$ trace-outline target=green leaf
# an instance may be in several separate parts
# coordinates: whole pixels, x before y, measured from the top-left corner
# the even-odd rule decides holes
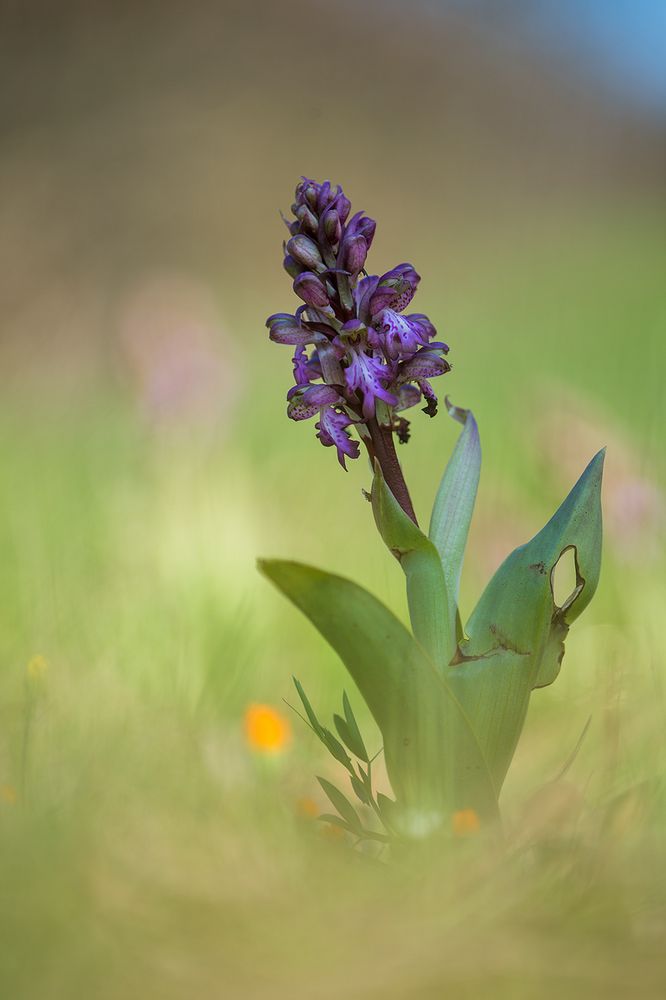
[[[376,524],[385,543],[398,560],[406,576],[408,604],[413,633],[437,666],[444,670],[455,649],[455,614],[449,618],[449,602],[442,564],[435,546],[401,508],[385,481],[380,466],[376,463],[372,491],[372,503]]]
[[[343,746],[327,728],[323,728],[321,739],[331,755],[348,770],[352,770],[352,763],[350,758]]]
[[[394,826],[396,822],[399,822],[399,810],[396,802],[381,792],[377,794],[377,805],[383,820],[389,827]]]
[[[354,737],[349,728],[345,719],[336,714],[333,717],[334,723],[340,737],[345,745],[360,759],[364,760],[367,758],[360,752],[361,750],[365,753],[363,746],[356,744]]]
[[[317,818],[320,822],[324,822],[341,829],[348,833],[359,836],[359,832],[356,828],[352,828],[342,819],[338,816],[333,814],[324,813],[319,815]]]
[[[343,691],[343,709],[348,732],[353,744],[348,744],[349,748],[354,752],[359,759],[363,760],[367,763],[370,760],[366,749],[347,694]]]
[[[319,722],[299,680],[296,677],[292,677],[296,689],[310,723],[317,736],[322,740],[323,732],[323,727]]]
[[[350,759],[343,746],[327,728],[321,725],[300,683],[294,676],[293,680],[311,726],[317,736],[332,756],[339,762],[343,764],[348,770],[352,770],[352,764]]]
[[[520,735],[532,689],[552,683],[558,674],[564,653],[564,640],[571,624],[588,604],[597,587],[600,570],[602,531],[600,493],[604,455],[601,451],[592,461],[553,517],[532,540],[511,553],[488,584],[466,627],[469,638],[461,643],[449,673],[449,681],[465,709],[478,735],[497,787],[501,787]],[[562,554],[569,549],[574,549],[577,581],[574,591],[560,608],[555,603],[552,587],[553,572]]]
[[[350,782],[355,793],[362,803],[366,804],[370,804],[371,800],[370,794],[368,790],[361,780],[352,773],[350,776]]]
[[[433,508],[428,536],[436,547],[442,563],[448,599],[448,621],[455,622],[457,614],[461,573],[465,549],[479,482],[481,462],[481,449],[477,423],[471,411],[452,406],[447,398],[446,403],[449,415],[464,425],[441,480]]]
[[[334,807],[346,823],[356,832],[362,832],[362,825],[359,817],[354,807],[340,790],[330,782],[322,777],[317,778],[322,788]]]
[[[496,816],[496,794],[482,750],[467,717],[451,688],[401,622],[371,594],[352,582],[306,565],[275,560],[260,563],[261,569],[270,580],[305,613],[342,658],[382,732],[388,775],[401,808],[415,812],[426,810],[434,812],[456,808],[474,807],[483,817]]]

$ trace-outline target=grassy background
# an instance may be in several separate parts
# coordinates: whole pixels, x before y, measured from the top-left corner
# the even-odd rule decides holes
[[[0,424],[0,992],[9,998],[237,997],[477,997],[662,995],[666,919],[664,774],[664,365],[666,245],[656,149],[661,127],[615,107],[550,67],[498,50],[467,21],[403,22],[398,10],[357,14],[351,39],[342,3],[333,19],[319,4],[293,4],[276,13],[271,5],[207,7],[187,19],[177,6],[45,9],[39,19],[9,17],[1,174],[4,189]],[[347,686],[372,745],[378,736],[333,653],[254,569],[258,554],[294,557],[358,579],[405,617],[402,575],[379,541],[361,491],[370,481],[362,460],[344,476],[307,424],[288,424],[284,412],[290,354],[265,340],[264,316],[289,307],[290,290],[280,268],[278,207],[287,208],[299,173],[333,176],[380,223],[372,263],[379,272],[406,258],[424,275],[418,302],[450,344],[454,369],[442,389],[478,415],[485,463],[462,591],[467,612],[502,556],[541,527],[596,449],[607,444],[605,563],[598,595],[569,638],[562,674],[553,688],[537,692],[504,797],[509,849],[500,855],[482,836],[442,855],[379,870],[318,833],[298,803],[316,795],[314,773],[337,774],[296,720],[291,747],[273,759],[253,753],[243,738],[243,713],[251,701],[280,705],[296,673],[325,716]],[[416,412],[411,443],[401,453],[418,510],[425,518],[457,429],[442,413],[433,422]],[[566,778],[552,784],[590,716],[593,722]],[[332,76],[322,97],[319,68],[328,53]],[[35,678],[27,665],[39,653],[49,666]]]

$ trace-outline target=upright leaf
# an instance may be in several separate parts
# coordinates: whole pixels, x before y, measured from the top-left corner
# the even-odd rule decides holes
[[[405,574],[410,618],[414,635],[431,657],[436,665],[443,670],[451,657],[455,641],[455,616],[449,617],[450,603],[448,599],[444,572],[435,546],[401,508],[385,481],[380,466],[376,464],[372,490],[372,504],[376,523],[385,543],[398,560]]]
[[[456,621],[463,559],[480,476],[481,452],[477,423],[471,411],[452,406],[447,399],[448,413],[464,425],[441,480],[432,511],[429,536],[436,547],[442,563],[448,598],[448,616],[450,621]]]

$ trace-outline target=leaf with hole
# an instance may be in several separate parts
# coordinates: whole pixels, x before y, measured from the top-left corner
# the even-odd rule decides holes
[[[564,652],[564,642],[570,626],[590,601],[597,587],[600,572],[602,529],[600,495],[604,455],[601,451],[590,463],[568,496],[547,524],[532,540],[511,553],[490,581],[466,626],[467,638],[460,643],[449,672],[449,680],[466,711],[477,733],[497,787],[501,787],[520,735],[532,689],[552,683],[558,674]],[[569,550],[573,550],[576,564],[576,586],[561,607],[555,604],[552,586],[553,574],[560,557]]]

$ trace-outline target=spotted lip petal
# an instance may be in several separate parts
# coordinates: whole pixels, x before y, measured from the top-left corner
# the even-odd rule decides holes
[[[350,361],[345,371],[345,377],[348,387],[361,393],[363,397],[362,412],[366,421],[374,415],[375,409],[375,399],[380,398],[390,406],[395,405],[397,401],[395,396],[389,392],[383,382],[392,380],[392,371],[378,359],[369,355],[362,349],[349,351],[348,357]]]
[[[346,413],[336,410],[329,406],[322,409],[320,419],[316,424],[317,437],[325,447],[335,446],[337,450],[338,459],[342,467],[346,470],[345,456],[355,459],[359,454],[359,443],[351,439],[346,429],[353,421]]]

